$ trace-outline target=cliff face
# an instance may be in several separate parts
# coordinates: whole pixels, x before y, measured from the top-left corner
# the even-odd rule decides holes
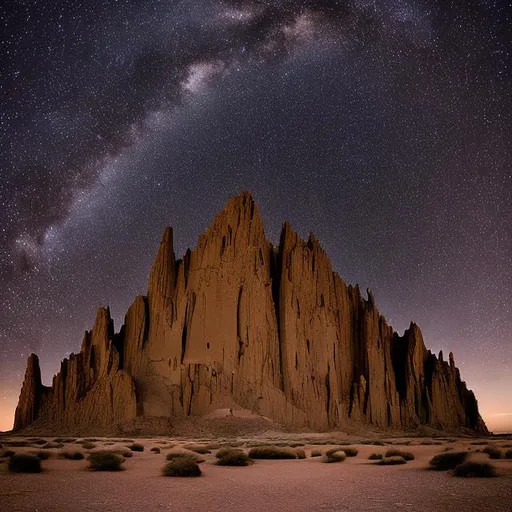
[[[51,388],[42,386],[37,356],[30,357],[15,420],[15,430],[34,424],[92,427],[118,424],[142,416],[177,418],[206,413],[213,409],[236,404],[271,418],[291,428],[309,427],[320,430],[341,427],[349,423],[394,429],[412,429],[421,424],[444,429],[467,428],[486,433],[474,395],[461,380],[451,354],[448,363],[427,351],[419,328],[414,323],[400,338],[379,314],[370,292],[365,300],[357,287],[348,286],[332,269],[330,261],[312,234],[305,242],[285,223],[277,249],[266,239],[258,209],[248,192],[232,199],[199,240],[197,248],[176,261],[171,228],[166,229],[149,280],[147,296],[137,297],[126,314],[120,333],[115,334],[108,309],[100,309],[93,331],[86,333],[80,353],[64,360]]]

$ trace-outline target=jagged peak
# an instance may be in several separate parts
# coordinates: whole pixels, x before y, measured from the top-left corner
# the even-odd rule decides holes
[[[156,258],[151,270],[148,282],[148,291],[147,295],[150,302],[162,300],[166,304],[172,295],[175,281],[175,268],[176,270],[175,256],[173,248],[173,229],[168,225],[164,231]]]

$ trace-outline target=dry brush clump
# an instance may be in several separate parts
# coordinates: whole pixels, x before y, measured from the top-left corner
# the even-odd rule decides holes
[[[69,460],[82,460],[86,457],[85,456],[82,452],[75,450],[64,450],[60,452],[59,457]]]
[[[378,465],[399,465],[406,464],[406,461],[407,462],[405,458],[401,456],[393,455],[394,456],[384,457],[377,462]]]
[[[455,469],[459,465],[465,462],[468,456],[468,452],[462,451],[457,452],[446,452],[440,453],[434,456],[429,462],[430,466],[434,469],[440,471],[446,471]]]
[[[512,450],[507,450],[504,455],[504,458],[507,459],[512,459]]]
[[[415,459],[415,457],[413,453],[407,451],[403,451],[398,449],[391,448],[386,451],[385,456],[386,458],[395,457],[402,457],[405,461],[410,461]]]
[[[253,459],[297,459],[297,455],[295,451],[288,448],[282,448],[275,446],[261,446],[252,448],[249,452],[249,457]]]
[[[31,453],[41,460],[47,460],[54,455],[53,452],[48,451],[44,450],[39,450]]]
[[[144,451],[144,445],[143,445],[140,443],[134,443],[128,446],[128,447],[131,451],[142,452]]]
[[[182,458],[186,458],[191,460],[197,463],[201,463],[205,461],[205,459],[201,457],[196,453],[194,452],[172,451],[166,455],[166,460],[170,461]]]
[[[149,450],[153,453],[157,454],[161,453],[161,451],[159,447],[154,447]]]
[[[323,454],[320,450],[314,449],[311,452],[311,457],[319,457],[323,455]]]
[[[206,445],[194,444],[187,444],[182,447],[186,449],[202,455],[211,453],[210,447]]]
[[[198,464],[188,457],[180,457],[170,461],[170,462],[165,465],[162,471],[163,476],[172,477],[198,477],[202,475],[201,469],[199,468]]]
[[[326,463],[333,463],[342,462],[347,458],[346,453],[342,450],[338,450],[336,451],[329,451],[329,455],[326,451],[326,455],[322,457],[321,462]]]
[[[236,449],[230,451],[226,453],[222,456],[218,458],[217,465],[226,466],[247,466],[254,462],[252,460],[243,450]]]
[[[16,473],[37,473],[41,472],[41,459],[33,454],[21,453],[19,454],[15,454],[11,456],[8,463],[8,467],[9,471]]]
[[[471,461],[467,461],[457,466],[454,471],[454,475],[458,477],[470,477],[485,478],[496,477],[497,475],[496,471],[494,466],[488,463],[484,463]]]
[[[92,450],[92,449],[96,448],[96,444],[93,443],[88,441],[84,441],[80,443],[84,449],[88,450]]]
[[[383,454],[379,453],[373,453],[369,456],[369,460],[382,460],[384,458]]]
[[[487,446],[487,447],[482,450],[482,451],[488,455],[490,459],[500,459],[502,458],[502,454],[501,450],[496,447],[492,446]]]
[[[121,466],[125,459],[119,453],[107,451],[99,451],[91,453],[88,457],[89,465],[89,469],[96,471],[118,471],[122,469]]]

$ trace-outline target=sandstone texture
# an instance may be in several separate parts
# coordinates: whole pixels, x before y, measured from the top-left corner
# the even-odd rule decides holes
[[[473,393],[465,387],[451,353],[448,362],[426,350],[419,327],[414,324],[400,337],[377,311],[371,291],[363,298],[357,286],[347,285],[332,268],[328,257],[312,234],[306,242],[285,222],[277,248],[267,240],[257,206],[248,192],[231,199],[199,240],[197,247],[177,260],[174,253],[172,228],[166,228],[149,279],[147,296],[137,296],[127,313],[119,333],[115,333],[109,310],[100,309],[92,332],[86,332],[80,352],[65,359],[50,388],[42,385],[37,356],[30,356],[15,418],[15,431],[34,425],[58,426],[62,428],[116,426],[143,417],[176,419],[204,415],[222,407],[240,407],[269,418],[290,429],[338,430],[349,424],[407,431],[423,425],[438,429],[487,432]]]

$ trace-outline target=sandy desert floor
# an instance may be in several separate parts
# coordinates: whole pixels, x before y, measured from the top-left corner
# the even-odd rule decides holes
[[[58,458],[59,451],[70,447],[84,451],[78,443],[67,443],[64,448],[48,450],[53,456],[42,462],[43,472],[39,474],[10,474],[5,463],[0,464],[0,510],[4,512],[27,511],[51,512],[72,511],[207,511],[318,512],[411,510],[418,511],[512,511],[512,460],[490,460],[486,454],[475,452],[484,446],[473,444],[476,440],[438,441],[433,444],[421,439],[391,439],[390,443],[411,443],[407,446],[396,446],[415,454],[415,460],[401,466],[379,466],[367,459],[372,452],[383,453],[390,446],[351,444],[359,449],[359,454],[340,463],[326,464],[310,456],[312,448],[324,451],[333,445],[304,445],[307,458],[302,460],[260,460],[248,467],[223,467],[215,465],[215,450],[203,456],[206,460],[200,465],[204,475],[199,478],[172,478],[160,476],[172,440],[163,438],[136,439],[145,446],[144,452],[133,452],[133,457],[126,459],[123,472],[94,472],[87,470],[88,460],[72,461]],[[457,478],[450,473],[427,470],[429,458],[447,448],[470,450],[472,460],[491,461],[499,473],[499,478]],[[93,450],[125,448],[126,444],[103,438],[96,441]],[[489,443],[498,446],[512,446],[512,439]],[[34,451],[34,447],[13,447],[16,452]],[[149,452],[152,447],[161,447],[161,454]],[[178,448],[186,442],[178,442]]]

